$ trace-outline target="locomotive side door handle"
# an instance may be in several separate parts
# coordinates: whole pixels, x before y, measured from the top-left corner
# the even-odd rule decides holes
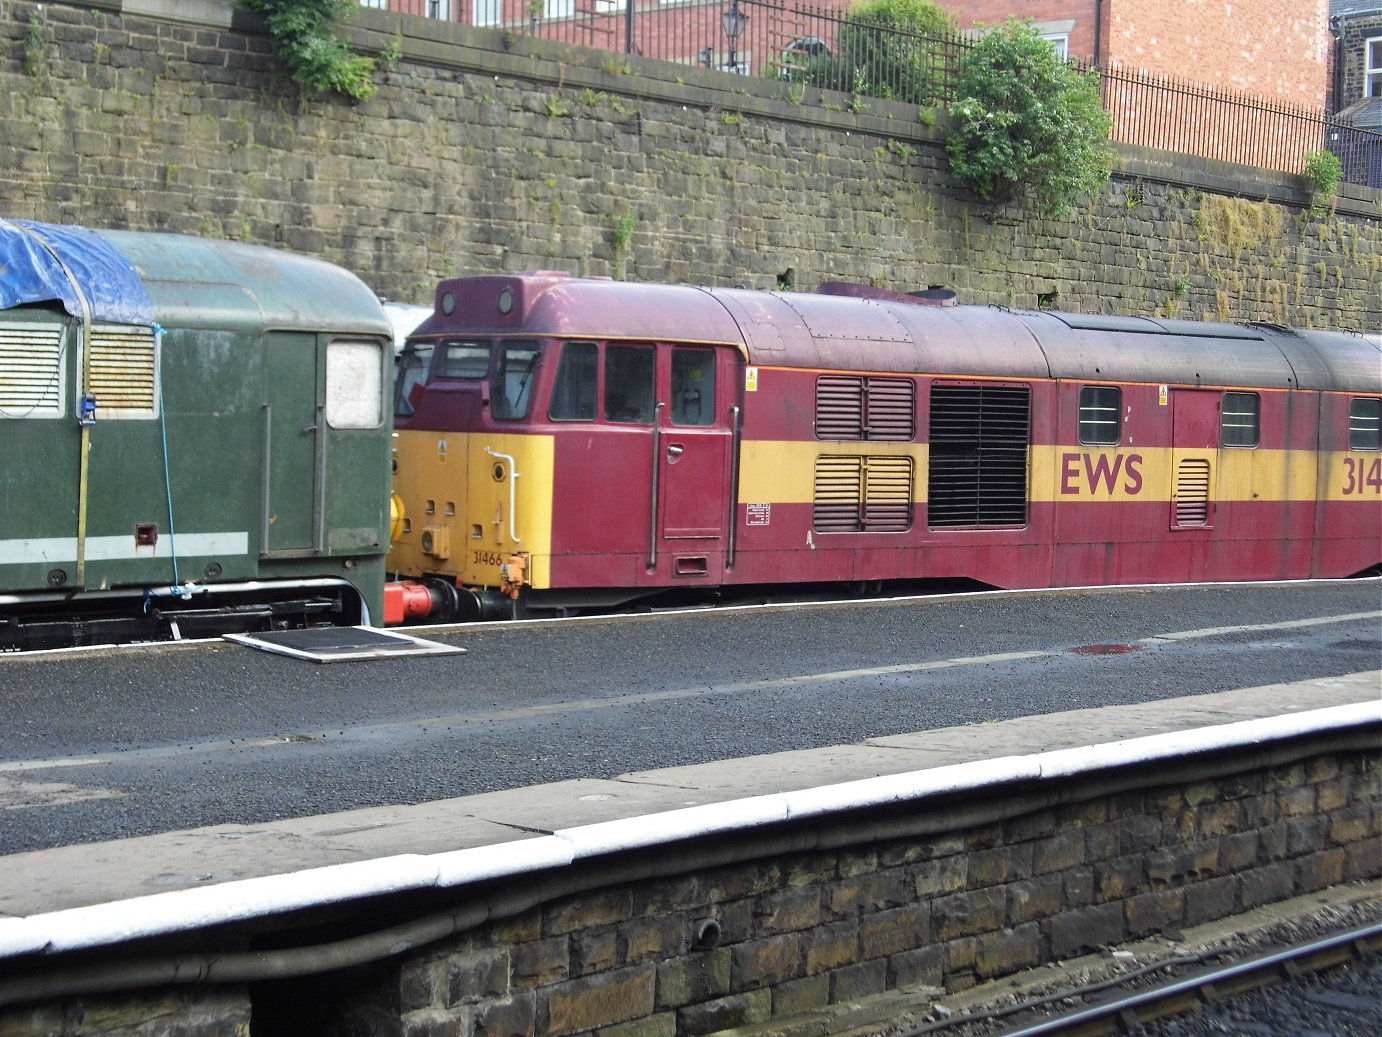
[[[679,444],[670,444],[667,449],[667,459],[669,463],[673,463],[681,457],[684,452],[684,447]]]

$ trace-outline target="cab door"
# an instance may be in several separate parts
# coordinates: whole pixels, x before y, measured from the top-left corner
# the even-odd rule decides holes
[[[276,332],[265,336],[264,468],[262,494],[261,557],[311,555],[318,541],[319,432],[322,419],[318,388],[318,362],[317,335],[308,333]]]
[[[728,351],[706,346],[659,345],[655,436],[657,444],[656,465],[657,506],[655,547],[664,557],[654,560],[656,571],[676,582],[683,580],[716,582],[721,578],[725,563],[726,540],[730,518],[732,422],[734,400],[730,399],[734,356]]]

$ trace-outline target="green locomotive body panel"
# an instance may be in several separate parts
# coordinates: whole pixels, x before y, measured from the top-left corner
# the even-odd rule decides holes
[[[105,320],[86,302],[28,298],[0,310],[0,596],[0,618],[21,614],[27,604],[54,611],[64,603],[121,601],[140,610],[214,609],[235,596],[261,605],[330,587],[363,601],[368,616],[381,617],[389,522],[391,325],[375,295],[354,276],[327,263],[262,247],[172,235],[109,231],[98,234],[132,270],[148,295],[141,323]],[[50,238],[62,230],[33,225]]]

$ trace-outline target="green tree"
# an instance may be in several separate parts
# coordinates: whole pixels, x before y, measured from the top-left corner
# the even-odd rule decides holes
[[[1011,20],[1002,29],[985,34],[961,60],[954,101],[950,105],[953,129],[946,145],[952,172],[984,202],[1030,204],[1043,213],[1063,214],[1081,197],[1097,192],[1109,179],[1114,155],[1106,140],[1113,122],[1100,100],[1098,71],[1081,71],[1058,56],[1030,25]]]
[[[264,15],[276,50],[287,62],[293,79],[317,92],[334,92],[358,100],[368,99],[377,91],[373,78],[377,63],[374,59],[356,54],[336,33],[338,25],[349,17],[356,5],[352,0],[242,0],[245,6]]]
[[[860,0],[849,7],[838,36],[837,53],[788,58],[784,76],[794,81],[880,98],[926,105],[942,95],[946,52],[953,43],[953,21],[949,13],[930,0]]]

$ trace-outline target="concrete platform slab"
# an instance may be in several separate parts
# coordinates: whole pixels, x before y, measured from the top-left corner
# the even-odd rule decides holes
[[[583,779],[409,806],[375,808],[254,825],[224,825],[98,844],[72,846],[0,857],[0,916],[22,916],[225,882],[402,854],[427,854],[527,840],[558,830],[705,804],[804,789],[1003,756],[1024,755],[1360,702],[1382,698],[1382,670],[1345,676],[1101,709],[1086,709],[1003,722],[873,739],[865,743],[627,774],[616,780]]]

